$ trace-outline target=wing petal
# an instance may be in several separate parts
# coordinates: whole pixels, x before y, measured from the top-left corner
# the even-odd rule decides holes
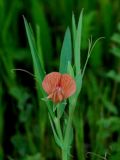
[[[52,93],[55,89],[57,85],[59,85],[60,80],[61,76],[61,74],[57,72],[53,72],[48,74],[47,74],[44,79],[42,83],[43,88],[46,92],[48,95]]]
[[[59,82],[61,82],[61,86],[63,90],[64,94],[64,97],[65,99],[69,97],[75,93],[76,89],[76,85],[75,81],[71,76],[67,74],[63,74],[61,77],[61,81]]]

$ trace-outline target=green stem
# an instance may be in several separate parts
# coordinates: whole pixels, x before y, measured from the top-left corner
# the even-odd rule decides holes
[[[71,129],[72,119],[72,115],[70,115],[68,119],[68,121],[65,134],[65,135],[64,143],[67,147],[69,139],[69,134]]]
[[[54,121],[57,132],[59,136],[61,142],[63,142],[63,137],[60,123],[60,119],[59,118],[55,118]]]
[[[68,160],[67,150],[64,150],[63,148],[62,153],[62,160]]]
[[[54,118],[54,122],[57,132],[57,133],[59,137],[61,142],[63,143],[63,134],[61,128],[60,120],[59,115],[57,110],[57,118]],[[60,105],[60,104],[59,103],[59,105]],[[58,111],[58,108],[57,109]]]
[[[71,104],[69,110],[69,116],[66,129],[65,133],[64,142],[64,147],[62,151],[62,156],[63,160],[68,160],[69,159],[68,154],[69,153],[70,153],[69,149],[70,151],[70,145],[69,147],[70,143],[69,145],[70,140],[70,136],[68,135],[70,135],[72,123],[74,111],[75,109],[75,103],[73,104]]]
[[[69,106],[69,116],[66,129],[64,142],[66,145],[69,140],[69,135],[71,128],[73,116],[75,108],[76,100],[74,103]]]

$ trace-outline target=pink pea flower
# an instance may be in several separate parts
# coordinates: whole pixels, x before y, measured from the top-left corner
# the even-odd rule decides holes
[[[74,94],[76,90],[76,84],[74,79],[68,74],[62,74],[58,72],[53,72],[48,74],[47,74],[44,79],[42,83],[43,88],[48,95],[47,99],[53,99],[51,100],[55,103],[58,103],[64,100],[65,99],[66,99]]]

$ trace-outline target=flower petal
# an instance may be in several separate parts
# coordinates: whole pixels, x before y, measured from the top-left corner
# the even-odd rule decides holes
[[[75,93],[76,89],[76,85],[75,81],[71,76],[67,74],[63,74],[61,77],[61,79],[60,84],[62,88],[64,93],[64,97],[65,99],[69,97]]]
[[[51,99],[52,99],[52,100],[54,103],[58,103],[62,101],[64,98],[62,94],[55,92],[57,93],[52,93],[46,98]]]
[[[57,72],[53,72],[48,74],[47,74],[44,79],[42,83],[43,88],[46,92],[48,95],[52,93],[55,89],[57,85],[59,85],[60,80],[61,76],[61,74]]]

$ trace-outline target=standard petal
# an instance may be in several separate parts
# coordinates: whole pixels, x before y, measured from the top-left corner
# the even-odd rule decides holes
[[[48,74],[47,74],[44,79],[42,83],[43,88],[46,92],[48,95],[52,93],[55,89],[57,85],[59,85],[60,80],[61,76],[61,74],[57,72],[53,72]]]
[[[60,80],[61,84],[60,82],[61,86],[61,88],[62,88],[64,93],[64,97],[65,99],[69,97],[75,93],[76,89],[76,85],[75,81],[71,76],[67,74],[63,74],[61,77],[61,82]]]

